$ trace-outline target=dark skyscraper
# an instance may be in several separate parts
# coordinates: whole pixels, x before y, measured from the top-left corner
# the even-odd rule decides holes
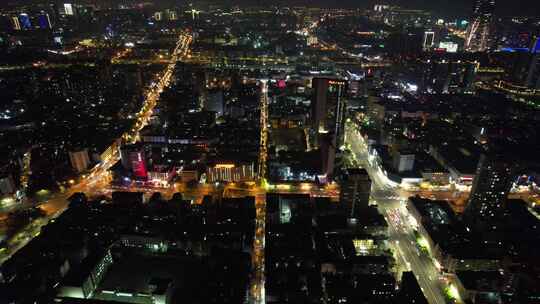
[[[341,188],[340,193],[340,203],[345,210],[348,218],[352,218],[356,217],[359,211],[368,207],[371,188],[371,181],[367,172],[365,169],[348,169],[342,178],[340,185]]]
[[[337,148],[341,146],[343,142],[343,132],[345,109],[345,101],[343,100],[343,96],[346,91],[346,82],[342,80],[325,78],[314,78],[312,82],[313,91],[312,104],[312,127],[318,135],[318,144],[320,141],[321,135],[330,133],[333,137],[334,146]]]
[[[328,134],[320,134],[319,138],[319,142],[321,154],[322,166],[322,173],[328,176],[332,176],[335,166],[336,153],[336,149],[333,138]]]
[[[477,169],[476,175],[473,184],[467,209],[467,216],[472,223],[480,223],[489,221],[492,223],[501,216],[505,209],[505,204],[514,179],[514,164],[499,154],[486,154],[481,156]]]
[[[531,58],[529,67],[527,75],[526,84],[529,88],[538,89],[540,89],[540,53],[534,53],[536,54],[531,54]]]
[[[495,0],[476,0],[474,3],[473,13],[467,30],[467,34],[465,44],[465,50],[473,52],[484,51],[489,47],[489,43],[490,27],[495,6]]]

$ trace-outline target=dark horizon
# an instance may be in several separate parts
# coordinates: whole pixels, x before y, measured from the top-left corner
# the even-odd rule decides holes
[[[331,2],[320,0],[294,0],[290,1],[280,0],[274,0],[271,5],[290,6],[300,5],[303,6],[332,7],[355,8],[369,8],[376,4],[384,4],[395,5],[411,9],[423,9],[431,11],[438,15],[446,17],[465,17],[469,16],[472,10],[472,5],[471,0],[456,0],[451,2],[444,0],[366,0],[362,1],[354,0],[340,0]],[[501,16],[536,16],[540,15],[540,1],[534,0],[519,0],[515,1],[505,0],[496,0],[496,15]],[[268,6],[269,2],[258,0],[226,0],[224,1],[192,1],[195,5],[199,2],[247,5],[261,5]],[[30,3],[42,3],[45,1],[39,0],[13,0],[0,3],[0,7]],[[138,2],[126,0],[121,1],[115,0],[83,0],[67,1],[59,1],[61,2],[71,2],[96,3],[103,2],[107,3],[122,2]],[[179,4],[188,3],[191,1],[177,0],[149,0],[158,4]]]
[[[453,1],[441,0],[369,0],[360,1],[356,0],[342,0],[334,1],[330,4],[326,1],[318,0],[314,1],[298,0],[286,1],[280,0],[275,2],[290,5],[307,5],[314,4],[318,6],[351,7],[369,8],[376,4],[384,4],[395,5],[411,9],[423,9],[432,11],[445,16],[460,17],[465,17],[471,14],[473,4],[471,0],[457,0]],[[536,0],[520,0],[516,1],[502,0],[496,1],[496,14],[502,16],[516,15],[531,16],[538,16],[540,13],[540,2]],[[240,0],[235,2],[243,3],[264,2],[259,0]]]

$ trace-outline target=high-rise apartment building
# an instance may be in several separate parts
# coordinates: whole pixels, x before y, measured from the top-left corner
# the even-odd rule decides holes
[[[474,223],[490,222],[492,223],[504,213],[506,201],[514,179],[515,166],[510,160],[505,158],[499,154],[490,152],[481,156],[477,169],[476,175],[473,181],[470,197],[466,213],[467,217]]]

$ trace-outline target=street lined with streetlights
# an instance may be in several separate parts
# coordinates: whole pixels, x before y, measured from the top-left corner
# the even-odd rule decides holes
[[[264,187],[266,182],[267,141],[268,135],[268,81],[264,79],[260,81],[260,135],[259,168],[258,172],[260,185],[259,192],[256,196],[255,204],[256,209],[255,230],[253,246],[252,261],[253,274],[250,291],[251,292],[250,299],[253,304],[265,304],[265,233],[266,211],[266,195]]]
[[[45,216],[33,220],[8,239],[5,246],[0,252],[0,265],[4,262],[36,236],[44,225],[61,214],[68,207],[68,198],[73,194],[79,192],[83,192],[90,196],[102,193],[104,189],[108,189],[110,178],[109,169],[120,160],[119,145],[122,139],[131,143],[136,142],[139,137],[139,133],[148,123],[162,91],[170,84],[177,62],[182,60],[188,56],[193,38],[189,34],[182,32],[179,37],[171,57],[171,63],[167,65],[163,73],[157,76],[158,82],[147,94],[142,109],[138,112],[136,120],[133,127],[122,135],[122,138],[115,140],[111,146],[105,151],[109,151],[101,162],[91,169],[89,173],[81,177],[80,181],[72,186],[66,191],[53,195],[45,202],[39,205],[39,208],[45,212]]]
[[[353,154],[356,158],[361,166],[366,169],[372,181],[372,199],[376,202],[379,209],[388,222],[389,230],[389,241],[392,247],[394,247],[398,258],[398,262],[405,262],[402,268],[413,271],[429,303],[434,304],[442,304],[446,303],[442,290],[440,280],[440,274],[432,259],[424,254],[419,252],[416,242],[416,238],[414,232],[414,227],[410,226],[408,211],[404,205],[408,198],[407,192],[401,191],[397,188],[393,187],[386,182],[387,178],[383,177],[381,172],[369,163],[367,147],[362,137],[352,123],[347,123],[346,130],[347,134],[346,139]]]

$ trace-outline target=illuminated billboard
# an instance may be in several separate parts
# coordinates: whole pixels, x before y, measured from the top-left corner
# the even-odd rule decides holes
[[[452,53],[456,53],[458,50],[458,44],[453,42],[443,42],[441,41],[439,45],[439,48],[444,49],[446,49],[447,52]]]

